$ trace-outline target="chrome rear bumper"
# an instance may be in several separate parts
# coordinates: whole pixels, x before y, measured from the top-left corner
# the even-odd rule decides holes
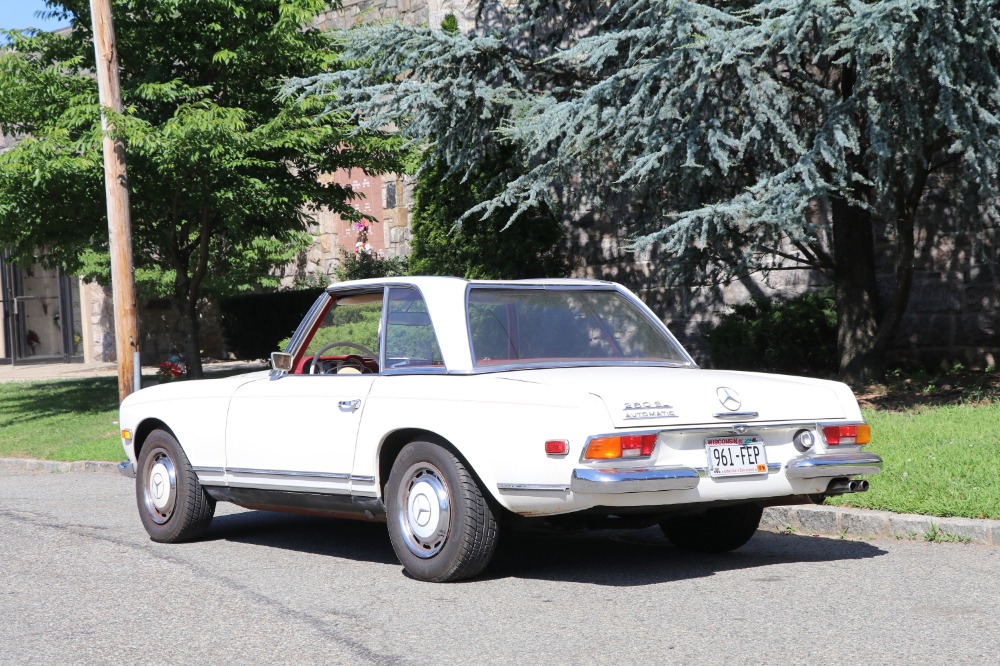
[[[570,487],[573,492],[585,493],[606,494],[692,489],[698,485],[699,475],[695,469],[684,467],[659,467],[640,469],[582,468],[574,469]]]
[[[612,494],[674,490],[685,490],[697,487],[701,477],[708,475],[706,470],[680,466],[666,467],[634,468],[578,468],[573,470],[570,486],[571,492],[591,494]],[[860,452],[814,455],[795,458],[783,466],[786,477],[792,479],[834,478],[879,473],[882,463],[881,458],[875,454]],[[779,463],[771,463],[769,473],[779,473],[782,468]]]
[[[882,460],[878,455],[865,452],[842,454],[828,454],[816,456],[804,456],[790,461],[785,467],[786,477],[794,479],[805,479],[831,477],[837,477],[880,473]]]

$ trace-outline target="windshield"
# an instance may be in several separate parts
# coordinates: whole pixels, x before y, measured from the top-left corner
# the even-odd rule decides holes
[[[473,287],[469,292],[468,313],[473,354],[476,368],[494,365],[663,363],[673,365],[688,365],[690,361],[679,345],[666,334],[660,325],[621,293],[608,289],[600,290]]]

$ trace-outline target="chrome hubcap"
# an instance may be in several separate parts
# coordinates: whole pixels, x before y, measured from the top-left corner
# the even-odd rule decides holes
[[[155,523],[162,524],[170,519],[176,503],[176,472],[173,462],[165,450],[157,449],[146,460],[143,471],[143,496],[145,507],[149,515]]]
[[[407,547],[412,553],[421,558],[430,558],[439,552],[447,539],[450,529],[450,499],[448,489],[439,470],[428,463],[421,462],[411,466],[403,476],[404,480],[397,492],[397,520]]]

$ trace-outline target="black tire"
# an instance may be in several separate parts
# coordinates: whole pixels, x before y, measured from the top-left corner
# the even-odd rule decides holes
[[[205,532],[213,518],[216,504],[215,500],[208,495],[198,481],[189,461],[174,436],[166,431],[157,429],[150,433],[143,445],[139,456],[136,477],[136,493],[139,512],[143,525],[153,541],[170,543],[193,540]]]
[[[744,504],[714,508],[700,514],[676,516],[660,522],[660,527],[668,539],[678,548],[689,551],[718,553],[732,551],[746,544],[758,529],[762,514],[762,507],[755,504]]]
[[[472,577],[483,571],[492,559],[498,540],[497,512],[463,463],[448,450],[427,441],[414,441],[405,446],[393,464],[385,489],[388,529],[393,548],[402,565],[415,579],[431,582],[449,582]]]

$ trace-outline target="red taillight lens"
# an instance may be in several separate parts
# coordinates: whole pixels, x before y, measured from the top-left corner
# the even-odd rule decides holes
[[[658,436],[654,433],[616,436],[598,437],[590,440],[584,458],[592,460],[601,460],[625,458],[642,458],[651,456]]]
[[[822,429],[827,445],[833,446],[840,445],[865,445],[870,443],[871,433],[871,429],[869,425],[865,424],[857,424],[855,425],[838,425],[824,426]]]

